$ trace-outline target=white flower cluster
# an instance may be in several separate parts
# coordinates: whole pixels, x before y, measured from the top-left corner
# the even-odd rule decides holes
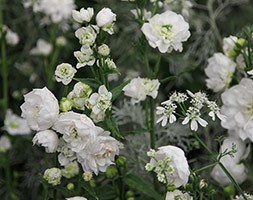
[[[156,98],[158,94],[158,90],[160,85],[159,81],[156,79],[151,80],[151,79],[137,77],[137,78],[132,79],[131,82],[126,85],[123,89],[125,95],[132,98],[131,99],[131,100],[133,104],[142,101],[144,101],[148,95],[154,99]]]
[[[30,7],[32,6],[34,14],[35,13],[40,12],[50,18],[51,22],[55,23],[59,23],[65,20],[69,20],[70,19],[72,14],[72,10],[74,10],[76,6],[74,0],[29,0],[24,0],[23,3],[24,7]]]
[[[202,127],[206,127],[208,123],[203,119],[201,117],[201,113],[202,109],[206,108],[208,110],[208,114],[214,121],[215,119],[216,115],[219,119],[224,120],[224,116],[220,114],[220,110],[216,103],[214,101],[210,101],[207,97],[205,93],[201,92],[193,93],[187,90],[187,94],[183,93],[175,92],[169,97],[169,99],[161,103],[161,106],[159,106],[158,105],[156,115],[162,115],[158,118],[157,123],[161,123],[162,126],[166,126],[167,123],[173,123],[177,120],[177,116],[183,118],[182,124],[184,125],[190,123],[190,127],[192,131],[197,131],[198,127],[198,124],[202,126]],[[187,109],[186,106],[185,101],[189,100],[190,105]],[[176,110],[177,108],[181,108],[181,112],[177,114]],[[204,110],[203,113],[205,112]]]
[[[247,200],[253,200],[253,195],[251,194],[244,193],[244,194],[247,198]],[[236,197],[232,200],[244,200],[245,199],[242,195],[239,195],[235,196]]]
[[[233,137],[229,137],[224,140],[222,145],[220,149],[220,153],[223,154],[231,151],[234,152],[231,156],[231,153],[227,154],[220,159],[220,161],[226,168],[236,181],[240,184],[247,179],[247,171],[245,166],[241,161],[246,158],[249,153],[250,148],[246,148],[246,144],[240,139],[237,139]],[[216,165],[213,169],[211,173],[211,175],[217,182],[219,184],[222,186],[230,184],[231,182],[230,180],[219,165]]]
[[[176,51],[180,51],[180,53],[183,49],[182,44],[182,42],[188,41],[187,40],[190,36],[189,28],[189,24],[186,22],[182,16],[171,11],[167,11],[163,13],[155,15],[149,19],[148,18],[148,23],[144,23],[141,29],[144,34],[146,37],[150,46],[154,48],[158,47],[159,51],[162,53],[170,52],[174,49]]]
[[[157,175],[158,180],[163,183],[167,184],[169,186],[174,186],[177,188],[187,183],[190,174],[189,167],[187,160],[184,154],[184,151],[179,148],[174,146],[169,145],[167,146],[163,146],[158,148],[158,151],[156,151],[151,149],[147,154],[151,159],[149,163],[147,163],[145,167],[147,171],[154,171]]]
[[[77,164],[73,161],[77,160],[82,166],[84,171],[93,172],[98,175],[99,171],[104,172],[109,165],[113,164],[114,157],[119,154],[119,148],[121,144],[115,139],[110,136],[110,132],[106,131],[99,127],[95,126],[93,122],[90,118],[83,114],[76,113],[72,111],[59,114],[59,109],[58,102],[54,95],[46,88],[42,89],[35,89],[31,92],[25,95],[25,102],[21,105],[22,116],[26,118],[27,122],[31,129],[38,131],[33,139],[33,143],[41,145],[45,148],[47,153],[59,152],[58,159],[59,163],[65,167],[62,171],[64,177],[71,177],[77,174],[79,170]],[[99,114],[111,107],[111,98],[112,94],[106,90],[105,86],[101,86],[99,89],[99,93],[92,94],[88,101],[90,106],[95,114]],[[76,86],[75,95],[83,95],[86,91],[81,90],[84,88]],[[48,171],[45,175],[46,180],[51,181],[51,173],[59,175],[57,170],[52,172]],[[60,177],[55,180],[53,179],[51,184],[58,184]],[[52,177],[56,177],[53,174]],[[59,140],[59,135],[61,136]]]
[[[78,61],[76,68],[78,69],[85,66],[92,66],[96,62],[95,53],[96,52],[98,53],[98,57],[101,56],[98,61],[98,66],[101,67],[101,62],[104,65],[108,65],[113,66],[114,69],[116,66],[113,61],[113,60],[108,57],[110,52],[109,48],[106,44],[102,44],[98,47],[95,45],[96,39],[101,30],[106,32],[110,34],[114,33],[113,27],[116,20],[116,15],[108,8],[104,8],[97,13],[96,18],[96,25],[90,24],[89,23],[92,19],[94,14],[94,8],[89,8],[85,9],[83,8],[79,11],[73,9],[72,14],[74,20],[79,23],[88,23],[86,27],[82,27],[75,31],[75,35],[79,40],[79,42],[82,46],[79,52],[75,50],[74,55]],[[106,63],[110,60],[110,64]]]
[[[2,30],[2,34],[0,31],[0,37],[1,39],[2,35],[4,35],[6,40],[6,43],[11,46],[13,46],[17,45],[19,41],[19,37],[17,33],[14,32],[9,28],[5,25],[3,25]]]

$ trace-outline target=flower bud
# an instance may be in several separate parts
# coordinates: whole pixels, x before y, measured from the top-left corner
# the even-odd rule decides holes
[[[244,47],[246,44],[246,40],[243,38],[239,38],[236,43],[242,47]]]
[[[117,157],[116,162],[117,166],[125,166],[126,164],[127,158],[124,156],[118,156],[118,159]]]
[[[79,167],[77,162],[70,162],[69,164],[65,165],[64,169],[62,169],[62,175],[67,178],[71,178],[78,174],[79,172]]]
[[[108,56],[110,53],[110,48],[107,46],[109,45],[103,44],[102,45],[98,47],[98,53],[103,56]]]
[[[84,172],[82,176],[85,181],[90,181],[92,178],[93,177],[92,172],[88,171],[87,171],[85,172]]]
[[[73,190],[75,186],[74,185],[73,183],[68,183],[67,186],[68,191],[69,190]]]
[[[132,197],[134,197],[134,192],[130,190],[126,192],[126,196],[127,198]]]
[[[117,176],[118,175],[118,171],[116,167],[114,166],[108,166],[106,170],[106,174],[105,172],[107,178],[110,178],[111,179]]]
[[[66,38],[62,36],[60,36],[56,38],[56,45],[60,47],[66,46],[67,42]]]
[[[207,181],[205,179],[201,179],[199,184],[199,188],[202,189],[207,187],[208,185]]]
[[[61,170],[57,168],[49,168],[51,169],[47,169],[44,173],[43,177],[48,183],[53,185],[54,186],[59,185],[61,181],[62,173],[61,175]]]
[[[63,97],[60,102],[60,109],[62,112],[66,112],[71,110],[73,105],[72,101],[69,99],[65,97]]]

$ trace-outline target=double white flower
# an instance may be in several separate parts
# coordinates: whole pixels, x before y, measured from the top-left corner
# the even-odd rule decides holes
[[[158,47],[159,51],[162,53],[171,52],[173,49],[180,52],[183,50],[182,43],[183,42],[187,41],[187,40],[190,36],[189,28],[189,24],[186,22],[182,16],[175,13],[171,11],[166,11],[165,13],[159,14],[154,15],[152,18],[148,19],[148,23],[144,23],[141,29],[142,31],[146,37],[150,46],[154,48]]]

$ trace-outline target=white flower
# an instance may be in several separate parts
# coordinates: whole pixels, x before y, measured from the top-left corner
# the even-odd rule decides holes
[[[4,129],[11,135],[23,135],[30,134],[31,132],[31,130],[28,125],[26,120],[13,113],[12,110],[8,109],[6,115],[4,123]]]
[[[93,112],[91,112],[90,116],[92,120],[96,123],[100,122],[104,120],[106,116],[105,112],[102,111],[96,114]]]
[[[0,138],[0,153],[4,153],[8,151],[11,147],[12,145],[11,146],[11,142],[9,138],[10,137],[8,137],[4,135],[3,134]]]
[[[72,16],[75,21],[79,23],[83,23],[90,22],[90,21],[92,18],[94,14],[94,9],[89,7],[89,8],[86,9],[82,8],[81,7],[80,11],[74,10],[72,12]]]
[[[131,97],[132,99],[131,98],[132,103],[137,103],[141,101],[145,100],[147,95],[150,96],[155,99],[157,97],[159,85],[160,85],[159,81],[156,79],[154,79],[152,80],[138,77],[133,79],[132,78],[131,82],[126,85],[123,89],[125,95]]]
[[[249,75],[253,75],[253,70],[249,70],[251,71],[247,71],[248,76]]]
[[[98,90],[98,93],[93,93],[88,100],[89,106],[91,107],[92,111],[95,115],[99,114],[100,112],[104,112],[108,109],[112,109],[111,108],[112,101],[111,103],[112,95],[112,93],[108,91],[104,85],[101,85]]]
[[[13,46],[17,45],[19,41],[19,37],[17,33],[14,32],[6,26],[4,24],[2,30],[2,31],[5,35],[6,43],[12,46]],[[2,37],[2,33],[0,33],[0,38]]]
[[[148,41],[150,46],[154,48],[158,47],[159,51],[162,53],[171,52],[173,49],[177,51],[183,51],[182,42],[188,41],[187,40],[190,36],[189,28],[189,24],[184,20],[182,16],[175,13],[171,11],[166,11],[165,13],[159,14],[154,15],[153,17],[148,20],[150,22],[144,24],[141,29]]]
[[[53,185],[54,186],[59,185],[62,177],[61,170],[57,168],[52,168],[45,170],[43,177],[48,183]]]
[[[174,146],[168,145],[169,146],[165,146],[159,147],[154,158],[151,158],[150,163],[155,167],[154,171],[158,173],[164,172],[166,175],[168,183],[173,185],[177,188],[181,186],[186,184],[188,182],[188,178],[190,174],[189,167],[187,160],[185,156],[184,151],[179,148]],[[166,161],[165,166],[161,164],[165,161]]]
[[[237,132],[238,136],[243,140],[249,139],[253,142],[253,92],[252,90],[253,86],[253,82],[252,80],[247,78],[243,78],[239,84],[232,87],[226,91],[221,95],[223,105],[221,108],[221,113],[226,116],[226,120],[221,122],[222,127],[223,127],[229,130]]]
[[[115,156],[119,154],[119,150],[120,144],[117,140],[110,136],[110,134],[108,131],[104,131],[101,127],[96,127],[96,137],[90,138],[89,142],[86,147],[87,148],[83,151],[78,153],[78,160],[81,164],[83,168],[84,171],[94,172],[97,175],[99,171],[104,172],[105,172],[107,167],[115,162],[114,161]]]
[[[63,63],[61,64],[56,67],[55,74],[55,78],[57,82],[61,82],[65,85],[68,85],[72,80],[74,76],[77,71],[76,69],[72,67],[73,66],[67,63]]]
[[[76,153],[69,148],[67,143],[61,138],[60,138],[58,147],[57,151],[61,153],[58,156],[58,160],[61,166],[64,166],[68,164],[76,159]]]
[[[117,68],[116,64],[114,63],[113,59],[107,58],[106,59],[102,59],[104,60],[102,61],[104,66],[110,70],[113,70]],[[98,66],[101,67],[103,66],[98,63]]]
[[[78,69],[87,65],[92,66],[95,62],[95,57],[93,55],[93,51],[90,47],[86,46],[82,46],[81,49],[81,51],[76,51],[75,50],[74,55],[78,61],[77,65],[76,66],[77,70]]]
[[[98,49],[98,54],[102,55],[103,56],[108,56],[110,53],[110,48],[107,46],[109,45],[103,44],[99,46]]]
[[[244,165],[245,164],[240,163],[241,160],[245,158],[245,155],[247,151],[245,143],[240,139],[238,139],[231,137],[229,137],[224,140],[222,145],[220,149],[220,153],[227,152],[232,150],[234,145],[235,145],[236,149],[236,152],[232,155],[227,155],[221,158],[220,161],[226,168],[236,181],[240,184],[247,179],[247,171]],[[230,180],[218,164],[213,169],[211,173],[211,176],[222,186],[230,184],[231,182]]]
[[[208,124],[204,119],[200,118],[200,114],[199,109],[198,109],[194,107],[189,107],[189,109],[187,111],[186,116],[184,120],[182,122],[183,125],[188,124],[190,121],[190,127],[192,131],[197,131],[198,127],[198,123],[199,124],[203,127],[206,127]]]
[[[70,149],[75,152],[78,152],[84,149],[86,146],[90,137],[94,137],[94,132],[95,126],[91,119],[84,114],[81,114],[70,111],[71,112],[67,112],[61,113],[59,117],[55,123],[53,127],[53,129],[62,134],[63,136],[62,138],[64,139]]]
[[[36,133],[36,134],[33,139],[33,145],[36,144],[40,145],[46,148],[46,152],[49,153],[51,153],[56,152],[58,145],[59,140],[57,135],[54,131],[50,130],[46,130]]]
[[[236,41],[237,43],[238,38],[235,36],[228,36],[230,37],[223,38],[223,51],[226,56],[229,56],[230,51],[234,49],[235,45]]]
[[[67,42],[66,38],[64,36],[60,36],[56,38],[56,45],[60,47],[66,46]]]
[[[51,127],[57,119],[59,114],[59,107],[58,102],[54,95],[45,87],[41,89],[32,89],[34,90],[28,93],[29,94],[24,95],[25,101],[21,106],[22,114],[21,116],[25,118],[27,122],[31,129],[38,131],[45,130]]]
[[[79,39],[79,43],[82,45],[84,45],[88,47],[93,45],[96,39],[97,35],[96,31],[96,27],[94,26],[89,26],[85,27],[82,27],[77,30],[76,29],[75,36]]]
[[[92,92],[92,90],[90,86],[86,84],[79,82],[75,84],[73,90],[68,94],[67,98],[71,100],[73,104],[74,107],[78,109],[82,110],[84,109],[84,105],[86,104],[89,97]]]
[[[116,20],[116,14],[113,13],[110,8],[102,8],[104,9],[100,10],[96,17],[96,21],[98,26],[102,28],[102,30],[103,30],[109,33],[109,34],[113,34],[114,30],[113,32],[113,27],[114,23]]]
[[[36,12],[41,12],[45,14],[46,16],[50,17],[51,21],[55,23],[60,23],[61,21],[70,19],[72,14],[72,10],[74,10],[75,6],[74,0],[41,0],[34,3],[33,7],[33,11]]]
[[[169,118],[169,123],[171,124],[175,122],[176,121],[175,110],[178,107],[173,103],[169,103],[171,104],[166,104],[165,107],[158,106],[156,109],[157,109],[156,114],[159,115],[163,115],[155,122],[157,123],[162,122],[161,124],[163,127],[166,126],[168,120]]]
[[[37,43],[36,44],[36,48],[35,46],[32,50],[31,48],[30,54],[33,55],[38,55],[47,56],[52,52],[52,48],[53,49],[51,44],[46,41],[42,39],[38,39]]]
[[[62,176],[67,178],[71,178],[75,176],[79,173],[79,167],[77,162],[76,161],[74,162],[69,163],[63,167],[65,168],[63,169],[62,170]]]
[[[212,57],[208,59],[208,65],[206,69],[205,70],[206,76],[207,74],[208,79],[206,79],[207,87],[211,89],[215,92],[218,92],[228,88],[229,85],[231,81],[236,68],[236,63],[221,53],[215,53]]]
[[[74,196],[76,197],[66,198],[66,200],[88,200],[86,198],[79,196]]]
[[[175,190],[172,192],[167,192],[166,195],[166,199],[164,200],[178,200],[176,199],[181,200],[193,200],[193,197],[191,196],[187,193],[183,193],[183,192],[179,190]]]

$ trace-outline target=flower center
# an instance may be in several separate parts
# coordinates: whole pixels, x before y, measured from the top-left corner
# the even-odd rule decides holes
[[[167,25],[163,25],[160,30],[161,35],[163,36],[165,40],[170,40],[170,37],[172,33],[172,29],[173,25],[169,24]]]

